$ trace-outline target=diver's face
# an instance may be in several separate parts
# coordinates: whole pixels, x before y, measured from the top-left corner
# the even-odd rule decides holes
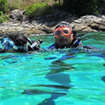
[[[66,26],[62,27],[58,27],[57,29],[55,29],[54,33],[56,44],[60,46],[67,46],[71,44],[73,40],[73,38],[72,29]]]

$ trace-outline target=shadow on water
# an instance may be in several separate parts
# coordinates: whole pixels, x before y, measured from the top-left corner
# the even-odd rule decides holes
[[[105,77],[104,75],[101,79],[105,82]]]
[[[61,72],[73,69],[73,67],[67,64],[66,64],[63,62],[59,60],[55,61],[51,64],[53,65],[50,65],[50,70],[51,70],[46,76],[46,78],[52,81],[60,84],[64,86],[70,86],[69,83],[71,82],[70,77],[70,75],[63,73]]]
[[[66,64],[65,63],[60,60],[62,59],[59,59],[53,62],[52,63],[50,66],[50,70],[51,70],[45,77],[51,81],[55,82],[59,84],[64,87],[65,87],[67,88],[62,88],[64,92],[65,91],[67,94],[68,90],[69,89],[72,87],[70,84],[71,83],[70,76],[70,75],[62,72],[65,71],[73,69],[74,68],[70,65]],[[51,94],[51,97],[46,99],[42,102],[39,104],[37,105],[55,105],[55,104],[54,100],[58,98],[59,97],[64,96],[64,94]]]
[[[94,56],[102,58],[105,60],[105,52],[103,51],[102,51],[95,53],[91,53],[86,56]]]
[[[54,99],[58,99],[56,98],[60,97],[64,95],[52,94],[50,98],[44,100],[42,103],[41,103],[37,105],[55,105]]]
[[[30,95],[41,94],[55,94],[62,95],[66,95],[66,93],[62,92],[63,93],[54,92],[50,92],[41,90],[35,89],[26,89],[28,90],[23,90],[25,91],[20,94],[24,94]]]

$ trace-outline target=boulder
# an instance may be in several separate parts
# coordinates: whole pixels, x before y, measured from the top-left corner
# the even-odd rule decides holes
[[[71,24],[71,25],[75,30],[80,31],[87,31],[92,32],[101,31],[105,31],[105,16],[103,15],[99,17],[97,16],[89,15],[85,15],[87,16],[82,16],[82,17],[78,19],[73,21]]]
[[[47,33],[52,33],[52,29],[44,25],[43,26],[42,25],[40,29],[46,33],[49,34]]]
[[[25,14],[25,10],[20,10],[16,9],[16,10],[11,11],[10,18],[15,21],[23,21],[25,19],[25,15],[23,14]]]

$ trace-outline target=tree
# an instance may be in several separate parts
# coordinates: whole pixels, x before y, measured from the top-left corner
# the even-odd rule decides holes
[[[95,14],[99,11],[97,11],[98,7],[97,6],[98,0],[64,0],[64,5],[63,3],[64,7],[65,8],[72,13],[74,13],[80,16],[82,15],[91,14]]]
[[[5,12],[7,7],[7,0],[0,0],[0,11],[1,11]]]

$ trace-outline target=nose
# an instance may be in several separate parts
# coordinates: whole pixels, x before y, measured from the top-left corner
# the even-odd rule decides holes
[[[61,33],[61,37],[64,37],[63,33],[62,35]]]

